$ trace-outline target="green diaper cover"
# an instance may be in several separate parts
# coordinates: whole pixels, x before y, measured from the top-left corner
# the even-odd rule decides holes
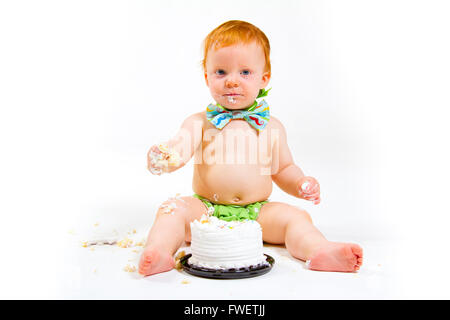
[[[267,200],[246,205],[242,206],[238,205],[232,205],[212,204],[209,200],[198,195],[194,193],[193,197],[200,199],[204,203],[207,208],[210,215],[214,216],[222,220],[231,221],[256,220],[263,204],[268,203]]]

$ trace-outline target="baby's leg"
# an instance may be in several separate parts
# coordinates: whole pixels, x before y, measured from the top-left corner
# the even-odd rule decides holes
[[[201,215],[207,213],[206,208],[202,201],[193,197],[181,197],[167,200],[159,207],[156,218],[147,238],[146,245],[140,259],[139,268],[139,274],[148,275],[168,271],[174,268],[175,264],[173,256],[185,240],[190,242],[190,222],[201,217]]]
[[[290,205],[278,202],[270,202],[262,206],[260,213],[257,220],[261,224],[263,232],[263,241],[275,244],[285,244],[287,249],[292,256],[304,261],[309,261],[309,268],[313,270],[329,271],[352,272],[358,270],[362,264],[363,249],[356,244],[334,242],[328,241],[312,223],[311,217],[306,211]]]

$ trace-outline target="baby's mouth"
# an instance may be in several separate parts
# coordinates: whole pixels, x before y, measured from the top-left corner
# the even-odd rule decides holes
[[[235,103],[236,102],[235,97],[234,95],[230,95],[226,96],[228,97],[228,102],[233,103]]]
[[[236,103],[236,98],[237,98],[241,95],[239,94],[226,94],[224,95],[228,100],[228,102],[232,103]]]

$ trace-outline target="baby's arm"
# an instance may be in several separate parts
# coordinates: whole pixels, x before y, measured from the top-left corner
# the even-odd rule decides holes
[[[320,188],[316,179],[305,175],[301,169],[295,164],[287,142],[286,130],[282,124],[278,119],[271,117],[271,122],[273,119],[273,125],[274,129],[278,129],[278,139],[274,145],[273,154],[273,164],[277,167],[274,167],[272,177],[273,181],[285,192],[295,197],[313,201],[317,205],[320,201]]]
[[[148,167],[151,173],[159,175],[164,172],[169,173],[174,171],[184,166],[192,157],[195,151],[199,146],[201,142],[202,130],[202,116],[203,112],[201,112],[190,116],[184,120],[180,128],[174,137],[167,141],[153,146],[150,149],[147,155]]]

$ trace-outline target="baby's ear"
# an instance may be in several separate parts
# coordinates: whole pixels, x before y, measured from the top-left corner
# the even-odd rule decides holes
[[[270,80],[271,76],[271,73],[269,72],[265,72],[264,74],[263,72],[262,79],[262,87],[265,88],[268,84]]]
[[[207,86],[209,87],[209,84],[207,76],[207,72],[204,72],[204,76],[205,80]]]

